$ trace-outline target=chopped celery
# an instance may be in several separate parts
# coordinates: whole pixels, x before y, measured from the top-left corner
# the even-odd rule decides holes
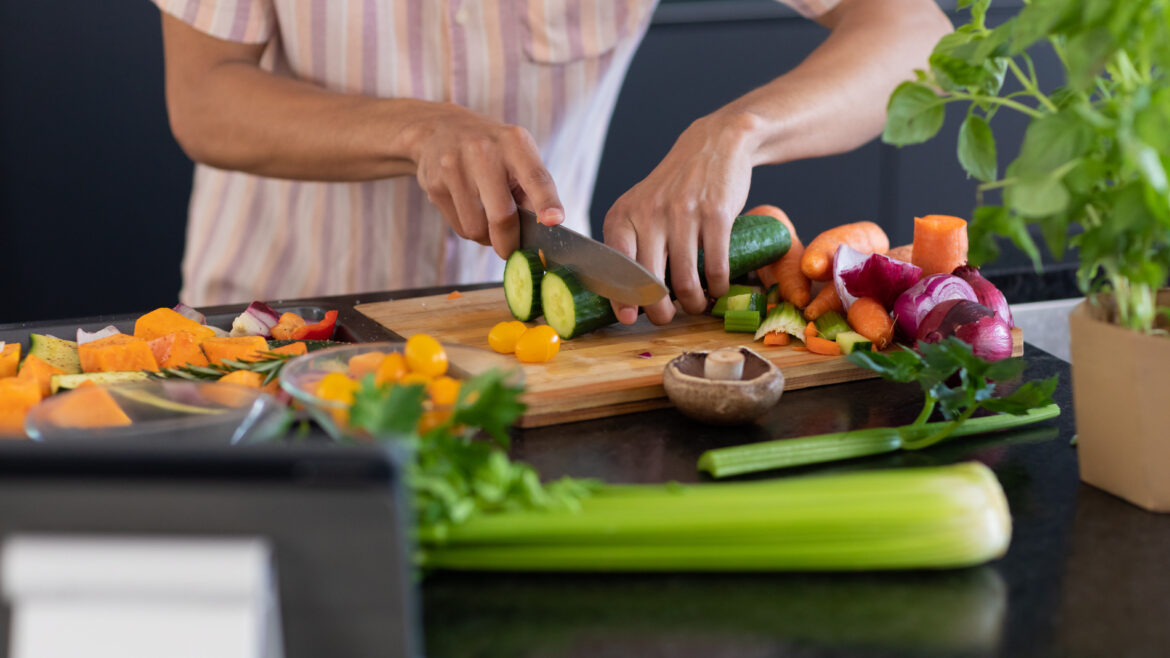
[[[827,311],[820,316],[814,321],[819,334],[824,338],[828,340],[835,340],[838,334],[852,330],[842,316],[835,311]]]
[[[760,327],[760,315],[758,311],[746,309],[742,310],[733,310],[729,309],[724,316],[724,328],[726,332],[753,333]]]
[[[785,302],[775,306],[758,328],[755,335],[756,340],[762,339],[768,332],[777,331],[789,334],[798,339],[803,340],[805,323],[798,309],[791,302]]]

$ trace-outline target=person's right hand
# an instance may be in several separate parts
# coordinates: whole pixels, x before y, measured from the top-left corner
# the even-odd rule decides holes
[[[428,108],[427,115],[411,126],[411,154],[420,186],[459,236],[490,246],[505,260],[519,245],[518,204],[536,213],[540,222],[547,225],[560,224],[564,218],[564,211],[551,176],[544,166],[533,138],[525,128],[502,123],[457,105],[441,103]]]

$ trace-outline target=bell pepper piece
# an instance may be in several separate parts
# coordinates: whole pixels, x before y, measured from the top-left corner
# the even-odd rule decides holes
[[[338,314],[337,310],[331,310],[326,312],[324,317],[320,322],[296,328],[292,333],[292,340],[328,340],[332,339]]]

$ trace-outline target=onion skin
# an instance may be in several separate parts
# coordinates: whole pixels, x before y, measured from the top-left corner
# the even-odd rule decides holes
[[[977,268],[965,265],[955,269],[953,274],[964,280],[971,285],[976,294],[978,302],[991,309],[999,320],[1003,322],[1010,328],[1014,325],[1010,308],[1003,293],[982,275]]]
[[[1011,356],[1012,348],[1011,328],[996,317],[991,309],[981,304],[968,300],[948,300],[938,304],[929,312],[920,325],[917,336],[918,341],[929,343],[937,342],[952,335],[971,345],[974,354],[988,361],[997,361]]]
[[[965,300],[977,303],[977,296],[971,285],[959,277],[946,274],[933,274],[923,278],[900,295],[894,302],[893,309],[899,331],[908,339],[915,339],[919,334],[919,327],[936,305],[949,300]]]
[[[889,311],[899,295],[919,281],[923,271],[917,266],[890,258],[881,254],[863,254],[842,243],[835,256],[833,282],[847,311],[858,298],[868,297],[876,299],[885,308]]]

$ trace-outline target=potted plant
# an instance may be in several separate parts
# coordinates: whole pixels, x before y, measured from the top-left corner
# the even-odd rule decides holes
[[[896,146],[924,142],[940,131],[947,103],[961,103],[968,109],[958,136],[958,159],[967,173],[980,181],[970,229],[971,259],[975,265],[997,256],[996,236],[1008,237],[1040,267],[1040,256],[1030,229],[1034,227],[1058,259],[1068,244],[1079,250],[1078,283],[1088,297],[1069,316],[1081,479],[1153,511],[1170,511],[1170,301],[1165,285],[1170,267],[1170,77],[1170,0],[1032,0],[1008,21],[992,29],[984,23],[990,0],[959,0],[958,7],[970,10],[970,21],[939,41],[925,69],[892,93],[883,140]],[[1023,113],[1029,121],[1018,155],[1000,176],[991,124],[1003,112]],[[1065,80],[1038,80],[1029,49],[1051,48],[1059,59]],[[1017,81],[1019,89],[1004,91],[1005,78]]]

